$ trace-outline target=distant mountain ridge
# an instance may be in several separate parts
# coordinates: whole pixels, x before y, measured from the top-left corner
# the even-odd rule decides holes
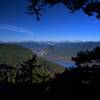
[[[74,42],[65,41],[61,42],[54,42],[48,41],[42,42],[38,42],[32,41],[34,42],[16,42],[12,44],[17,44],[29,49],[30,49],[38,55],[41,56],[65,56],[69,57],[74,56],[80,51],[90,50],[96,47],[96,46],[100,46],[100,41],[95,41],[97,42],[92,41],[82,42],[76,42],[78,41]]]

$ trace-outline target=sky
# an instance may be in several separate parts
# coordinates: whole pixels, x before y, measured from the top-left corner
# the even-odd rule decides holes
[[[62,5],[57,5],[53,7],[50,7],[44,11],[42,16],[39,22],[37,22],[34,15],[32,16],[31,16],[26,13],[26,9],[28,4],[28,0],[0,0],[0,41],[6,42],[11,41],[66,41],[64,40],[73,41],[100,41],[100,20],[96,19],[96,17],[95,16],[89,17],[81,11],[78,11],[72,14],[68,12],[68,10]]]

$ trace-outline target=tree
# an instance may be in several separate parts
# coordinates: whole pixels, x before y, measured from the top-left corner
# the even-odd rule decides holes
[[[36,60],[37,62],[36,57],[36,55],[33,55],[32,59],[30,59],[22,64],[20,65],[23,67],[20,68],[21,72],[21,77],[20,75],[22,82],[25,82],[26,84],[26,82],[30,84],[32,83],[33,77],[33,70],[36,66]]]
[[[0,63],[0,82],[11,83],[16,83],[16,68],[13,67],[13,66],[5,64],[6,63],[2,63],[1,65]]]
[[[76,57],[72,57],[72,60],[75,61],[76,65],[78,64],[78,65],[82,64],[86,64],[91,65],[91,64],[95,64],[100,63],[100,47],[97,47],[93,49],[94,50],[88,51],[89,50],[82,52],[84,51],[80,51],[77,55]],[[89,64],[88,63],[91,63]]]
[[[20,66],[22,66],[21,71],[21,75],[20,75],[22,82],[31,84],[34,83],[38,83],[48,81],[50,77],[49,74],[48,70],[46,69],[45,68],[43,65],[39,65],[37,62],[37,58],[36,57],[38,56],[35,55],[32,57],[33,58],[25,62]]]
[[[28,13],[31,15],[35,14],[36,16],[36,18],[39,22],[40,18],[40,17],[45,9],[45,7],[46,9],[48,5],[51,6],[53,6],[60,3],[64,5],[67,9],[69,11],[72,13],[76,11],[81,9],[86,15],[91,16],[95,13],[96,13],[96,17],[99,18],[100,18],[100,1],[96,0],[28,0],[29,2],[29,6],[27,8]]]

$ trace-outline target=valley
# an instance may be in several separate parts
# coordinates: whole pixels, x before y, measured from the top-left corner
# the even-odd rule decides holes
[[[95,42],[91,41],[83,42],[70,42],[66,41],[64,42],[52,42],[44,41],[46,42],[41,41],[41,42],[34,41],[32,42],[14,42],[14,43],[12,42],[8,44],[16,44],[29,49],[38,56],[44,59],[54,63],[59,64],[63,66],[64,65],[66,67],[68,67],[68,65],[75,65],[72,63],[74,63],[71,59],[72,57],[77,55],[78,52],[87,50],[91,50],[96,47],[99,46],[100,46],[100,42],[99,41]]]
[[[22,45],[14,44],[7,43],[4,43],[0,44],[0,64],[3,65],[1,64],[6,64],[11,66],[15,68],[16,69],[17,69],[25,62],[31,59],[32,59],[32,58],[34,54],[32,51],[32,50],[29,49],[21,46]],[[55,73],[62,73],[65,69],[63,66],[56,63],[54,63],[50,61],[43,58],[44,57],[37,56],[36,59],[36,64],[42,66],[42,69],[39,71],[43,71],[41,70],[49,72],[51,77],[53,77]]]

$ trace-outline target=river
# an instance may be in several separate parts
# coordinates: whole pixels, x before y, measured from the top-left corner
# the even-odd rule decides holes
[[[75,66],[74,62],[64,61],[54,61],[52,62],[60,65],[66,67],[66,68]]]
[[[48,56],[46,57],[45,58],[45,59],[56,64],[63,66],[67,68],[70,67],[74,67],[75,65],[75,64],[72,60],[68,59],[65,60],[65,59],[57,57]]]

